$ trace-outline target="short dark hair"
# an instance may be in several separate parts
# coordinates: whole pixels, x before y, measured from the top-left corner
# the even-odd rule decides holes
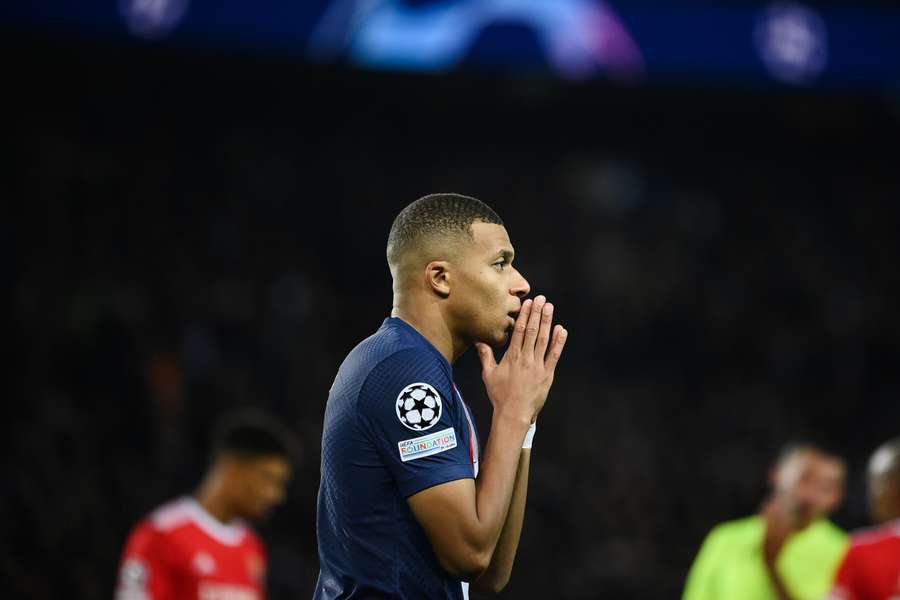
[[[497,213],[484,203],[476,198],[454,193],[434,193],[420,198],[405,207],[396,217],[390,230],[387,246],[387,257],[389,265],[396,265],[402,256],[411,246],[425,238],[434,235],[463,234],[472,239],[471,225],[475,222],[484,222],[503,226],[503,222]]]
[[[266,413],[252,408],[240,408],[227,413],[218,420],[214,429],[212,444],[212,457],[227,455],[237,456],[241,458],[257,458],[265,456],[276,456],[291,461],[296,458],[299,448],[294,435],[280,422]]]

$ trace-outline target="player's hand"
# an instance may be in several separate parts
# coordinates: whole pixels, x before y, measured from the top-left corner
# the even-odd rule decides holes
[[[506,352],[500,362],[496,362],[491,348],[482,342],[476,344],[482,367],[482,377],[495,412],[506,413],[515,418],[526,418],[532,422],[544,405],[554,377],[555,370],[567,339],[567,330],[560,325],[552,326],[553,305],[540,295],[533,300],[526,300],[522,305]]]

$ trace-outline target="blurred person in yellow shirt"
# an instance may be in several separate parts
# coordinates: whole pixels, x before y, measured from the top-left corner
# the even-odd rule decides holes
[[[836,570],[848,544],[846,534],[826,518],[843,501],[846,469],[843,460],[812,444],[798,444],[787,447],[780,455],[770,473],[771,493],[756,515],[719,524],[706,537],[689,572],[682,600],[818,600],[827,594]]]

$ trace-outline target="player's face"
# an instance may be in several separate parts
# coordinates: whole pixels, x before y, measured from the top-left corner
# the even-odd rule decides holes
[[[504,344],[515,321],[514,317],[520,309],[522,300],[530,291],[529,284],[519,272],[512,266],[514,251],[505,227],[489,223],[477,222],[472,225],[474,243],[466,244],[455,265],[451,298],[457,329],[470,341],[480,341],[496,346]]]
[[[837,459],[812,450],[801,450],[789,457],[778,469],[776,475],[776,493],[779,501],[796,528],[800,529],[804,528],[817,519],[825,517],[838,507],[843,497],[844,490],[845,470],[843,463]]]
[[[236,492],[237,502],[243,517],[250,519],[259,519],[284,500],[286,493],[286,488],[291,476],[291,466],[287,460],[279,456],[264,456],[240,460],[238,467],[237,488]]]

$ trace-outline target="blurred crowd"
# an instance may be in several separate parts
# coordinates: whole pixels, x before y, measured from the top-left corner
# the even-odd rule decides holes
[[[329,75],[280,68],[294,82],[262,83],[251,64],[226,77],[222,66],[168,68],[175,59],[140,57],[136,64],[97,66],[81,87],[71,75],[22,95],[11,129],[15,171],[7,216],[0,225],[10,316],[11,391],[4,409],[4,473],[0,503],[0,580],[8,598],[110,598],[123,539],[134,521],[162,501],[192,489],[206,463],[210,423],[225,408],[254,405],[281,417],[302,439],[303,455],[287,502],[259,527],[270,551],[270,598],[309,598],[317,571],[314,517],[322,416],[329,386],[342,357],[388,315],[392,295],[383,249],[392,218],[406,203],[430,191],[455,191],[478,196],[502,214],[517,250],[517,263],[536,291],[553,300],[572,337],[537,433],[523,544],[506,598],[675,598],[700,541],[716,522],[756,511],[765,491],[767,467],[783,442],[812,438],[848,460],[850,493],[836,520],[846,528],[864,524],[861,461],[900,424],[899,320],[896,313],[900,180],[885,139],[898,129],[897,120],[874,99],[832,104],[810,97],[783,101],[801,107],[786,134],[779,100],[762,103],[723,94],[673,104],[685,120],[645,113],[651,101],[604,100],[605,88],[584,91],[597,105],[562,105],[555,92],[527,87],[515,102],[501,90],[474,97],[462,85],[443,92],[435,81],[410,96],[411,83],[372,80],[322,93]],[[473,355],[456,365],[457,378],[486,435],[490,414]]]

